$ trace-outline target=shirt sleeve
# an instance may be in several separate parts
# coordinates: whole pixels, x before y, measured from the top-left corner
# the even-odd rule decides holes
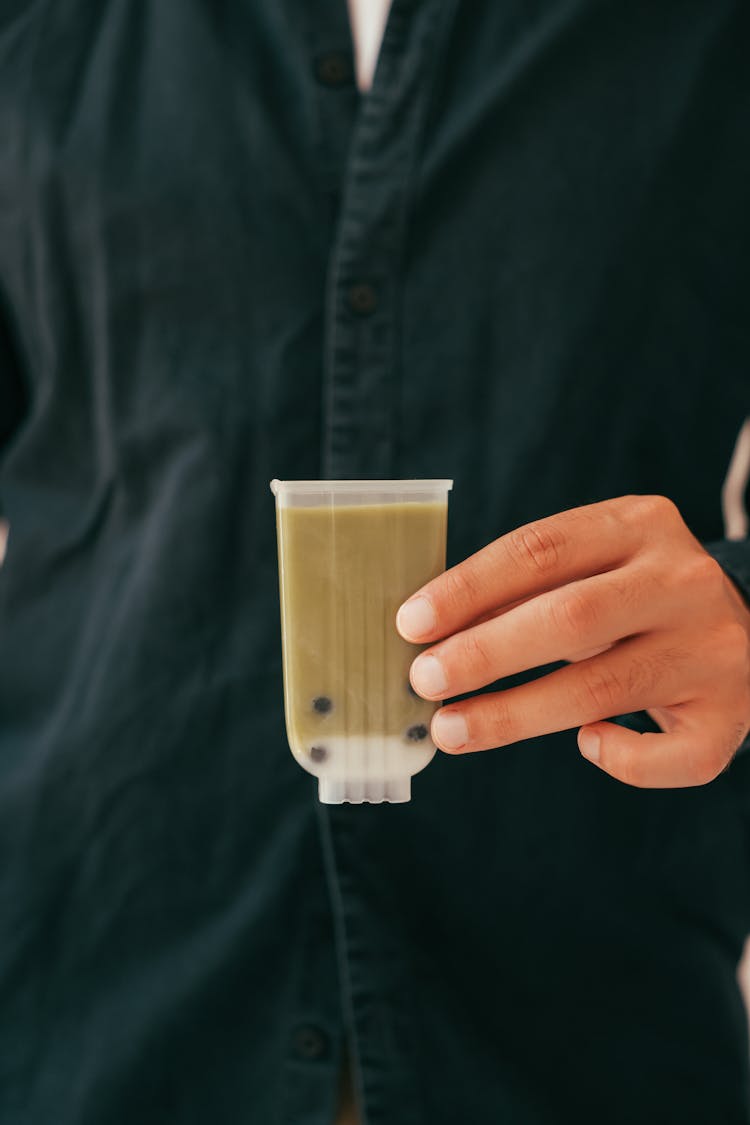
[[[19,360],[6,322],[0,315],[0,471],[6,449],[24,416],[26,408],[26,395]],[[0,491],[0,515],[2,515],[2,500]]]
[[[750,608],[750,539],[741,540],[720,540],[704,545],[706,550],[714,557],[743,596],[746,602]],[[750,756],[750,734],[737,752],[746,757]]]
[[[705,545],[706,550],[715,558],[743,596],[750,608],[750,539],[741,540],[720,540]]]

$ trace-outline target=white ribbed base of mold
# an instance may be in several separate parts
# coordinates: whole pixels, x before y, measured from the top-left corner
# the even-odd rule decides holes
[[[319,778],[319,799],[325,804],[356,803],[402,803],[411,800],[411,777],[425,767],[437,751],[428,736],[417,741],[404,737],[372,734],[365,736],[360,735],[321,737],[318,742],[301,748],[296,756],[304,768]]]
[[[411,776],[392,779],[343,779],[331,777],[319,779],[319,800],[323,803],[330,804],[353,803],[404,803],[409,801],[411,796]]]

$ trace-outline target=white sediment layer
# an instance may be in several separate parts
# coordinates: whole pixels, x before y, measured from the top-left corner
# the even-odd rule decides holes
[[[331,804],[348,803],[398,803],[410,800],[411,777],[425,767],[434,756],[436,749],[428,736],[420,741],[412,741],[400,736],[371,734],[366,736],[359,735],[323,737],[317,742],[295,749],[295,757],[306,770],[319,778],[319,795],[321,802]]]

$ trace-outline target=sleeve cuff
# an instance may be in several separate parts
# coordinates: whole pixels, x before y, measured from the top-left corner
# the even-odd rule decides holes
[[[705,549],[722,567],[725,572],[739,590],[750,608],[750,539],[742,540],[720,540],[704,545]]]
[[[705,549],[722,567],[744,598],[750,609],[750,539],[742,540],[720,540],[704,545]],[[750,734],[743,743],[738,752],[743,758],[747,757],[750,751]]]

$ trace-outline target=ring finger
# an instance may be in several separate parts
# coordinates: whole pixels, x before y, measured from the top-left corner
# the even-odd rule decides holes
[[[681,648],[665,646],[654,651],[654,645],[638,637],[623,642],[603,654],[576,664],[570,664],[536,680],[507,690],[478,696],[441,708],[432,720],[433,741],[448,752],[466,752],[497,747],[607,719],[628,712],[682,703],[693,697],[711,677],[712,671],[702,663],[696,664],[692,647],[681,639]]]

